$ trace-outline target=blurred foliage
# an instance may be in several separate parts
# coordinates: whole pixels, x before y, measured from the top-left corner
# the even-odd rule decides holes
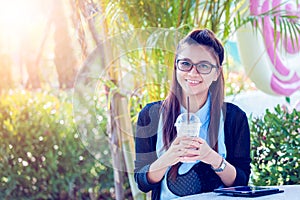
[[[242,75],[245,73],[232,71],[228,73],[224,73],[225,83],[225,95],[228,96],[233,95],[237,95],[241,93],[241,92],[252,91],[257,90],[254,83],[245,75]]]
[[[76,130],[72,117],[72,105],[68,95],[64,92],[54,95],[48,92],[11,91],[5,94],[2,94],[0,104],[0,140],[1,144],[0,149],[0,199],[92,199],[113,199],[111,194],[113,191],[113,176],[112,169],[105,166],[98,162],[84,147]]]
[[[299,175],[300,167],[300,111],[295,110],[289,111],[284,107],[278,105],[272,113],[268,108],[264,117],[252,119],[251,126],[251,142],[252,150],[251,154],[252,158],[252,168],[253,172],[252,179],[254,185],[285,185],[300,184],[300,173]]]

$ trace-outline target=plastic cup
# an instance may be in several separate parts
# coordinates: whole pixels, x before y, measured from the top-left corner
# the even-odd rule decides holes
[[[202,125],[198,116],[192,113],[181,113],[177,118],[175,124],[177,132],[177,136],[179,137],[183,136],[198,137],[199,135],[201,125]],[[189,116],[189,121],[188,119]]]

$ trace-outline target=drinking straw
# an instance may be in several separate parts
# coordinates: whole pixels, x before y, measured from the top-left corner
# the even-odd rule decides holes
[[[187,119],[188,117],[187,122],[189,125],[190,118],[189,120],[190,111],[190,107],[189,96],[187,96],[187,109],[188,116]]]

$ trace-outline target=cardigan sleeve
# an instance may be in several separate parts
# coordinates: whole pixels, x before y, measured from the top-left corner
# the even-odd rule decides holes
[[[135,149],[136,155],[135,164],[134,177],[139,189],[144,192],[148,192],[151,190],[158,189],[160,186],[160,182],[153,184],[149,182],[147,178],[147,174],[149,170],[150,164],[154,162],[157,159],[156,150],[157,130],[159,118],[159,113],[160,103],[152,103],[146,105],[139,114],[138,118],[136,131],[135,138]]]
[[[235,105],[227,102],[226,116],[224,129],[225,133],[225,141],[227,152],[227,161],[233,165],[236,169],[236,178],[232,186],[248,185],[248,183],[251,171],[250,162],[251,164],[250,149],[250,133],[247,116],[246,116],[245,112]]]

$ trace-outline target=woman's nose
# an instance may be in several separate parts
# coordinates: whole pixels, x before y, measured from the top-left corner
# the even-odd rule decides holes
[[[200,74],[198,71],[196,66],[194,65],[193,64],[192,68],[189,73],[196,74]]]

